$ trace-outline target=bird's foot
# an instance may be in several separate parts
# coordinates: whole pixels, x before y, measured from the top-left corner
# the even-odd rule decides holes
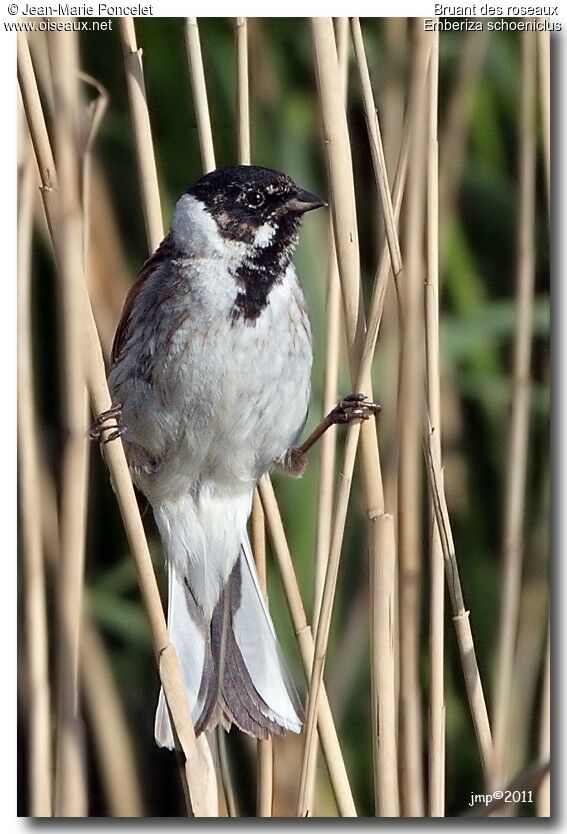
[[[343,399],[332,409],[327,418],[331,424],[347,424],[356,419],[364,421],[377,414],[381,411],[381,404],[367,400],[366,395],[359,393],[351,393]]]
[[[103,445],[104,445],[120,437],[125,433],[126,429],[122,424],[122,408],[121,404],[113,404],[110,409],[99,414],[89,430],[89,437]]]

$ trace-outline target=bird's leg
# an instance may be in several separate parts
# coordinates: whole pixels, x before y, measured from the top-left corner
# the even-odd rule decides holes
[[[288,474],[297,477],[304,471],[306,464],[306,454],[312,447],[331,426],[338,424],[347,424],[354,420],[364,421],[379,413],[381,409],[380,404],[366,400],[365,395],[358,393],[351,393],[339,402],[322,420],[317,427],[301,445],[291,450],[281,465],[282,469]]]
[[[113,404],[110,409],[99,414],[89,431],[89,437],[93,440],[97,441],[102,445],[106,444],[116,439],[124,434],[126,429],[121,423],[122,415],[122,408],[121,404]]]

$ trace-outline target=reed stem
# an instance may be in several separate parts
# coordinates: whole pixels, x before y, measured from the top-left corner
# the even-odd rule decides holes
[[[48,659],[48,641],[44,558],[41,534],[41,520],[36,509],[41,506],[39,482],[39,470],[34,395],[34,377],[32,353],[31,305],[31,281],[34,185],[35,175],[31,156],[26,154],[20,177],[18,216],[18,275],[17,279],[18,327],[18,443],[24,599],[24,613],[29,700],[28,762],[29,766],[30,814],[34,817],[50,817],[52,813],[52,783],[50,693]]]
[[[529,434],[530,378],[535,270],[535,213],[536,157],[535,117],[537,62],[535,33],[526,32],[521,35],[521,88],[517,279],[516,297],[517,313],[514,348],[512,394],[504,506],[502,591],[496,672],[493,725],[494,733],[494,760],[492,764],[492,787],[501,787],[510,775],[507,770],[507,756],[511,691],[518,622],[524,540],[523,531]]]
[[[63,416],[62,425],[64,440],[61,487],[61,554],[58,583],[58,655],[57,724],[54,813],[63,817],[84,817],[88,813],[83,721],[79,704],[79,663],[82,617],[88,469],[87,404],[84,374],[84,349],[81,300],[76,290],[77,275],[82,269],[82,234],[82,214],[79,200],[78,117],[78,60],[76,36],[56,31],[48,41],[54,92],[54,103],[58,116],[54,127],[57,171],[59,175],[60,224],[58,245],[60,253],[58,276],[62,341]]]
[[[432,429],[432,443],[437,465],[441,467],[441,401],[440,388],[441,378],[439,348],[439,247],[438,116],[439,32],[434,32],[429,67],[428,141],[427,146],[427,273],[425,287],[425,321],[427,400]],[[431,502],[429,515],[430,533],[430,557],[429,654],[430,675],[428,729],[428,779],[429,817],[444,817],[445,770],[444,727],[445,708],[444,701],[444,563],[439,532],[436,525],[434,509]]]
[[[186,43],[196,118],[200,149],[205,173],[216,169],[213,139],[207,95],[197,19],[189,17],[186,22]]]

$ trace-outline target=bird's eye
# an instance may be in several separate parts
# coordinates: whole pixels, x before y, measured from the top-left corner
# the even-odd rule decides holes
[[[246,193],[246,203],[248,207],[253,209],[257,209],[263,205],[265,201],[265,197],[261,192],[257,191],[250,191]]]

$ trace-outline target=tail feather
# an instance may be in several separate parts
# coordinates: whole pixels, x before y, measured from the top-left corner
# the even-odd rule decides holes
[[[258,582],[249,542],[246,536],[229,579],[215,607],[209,625],[190,593],[173,568],[169,568],[169,601],[168,622],[171,639],[177,650],[197,735],[221,722],[225,725],[233,722],[243,731],[257,738],[266,738],[271,734],[282,735],[286,730],[301,731],[302,708],[285,663]],[[173,747],[171,728],[164,698],[161,691],[156,717],[155,734],[159,746]]]
[[[204,618],[188,589],[186,584],[170,564],[168,570],[168,627],[171,640],[176,650],[190,708],[194,716],[202,711],[210,688],[209,684],[205,685],[214,675],[214,668],[211,656],[209,630]],[[170,721],[163,690],[160,690],[155,722],[155,738],[159,746],[173,749],[174,744]]]
[[[247,535],[242,544],[242,552],[237,564],[240,568],[240,598],[235,597],[231,606],[233,633],[241,657],[256,694],[260,709],[266,717],[278,724],[285,730],[300,732],[302,723],[303,709],[285,662],[258,580],[249,540]]]

